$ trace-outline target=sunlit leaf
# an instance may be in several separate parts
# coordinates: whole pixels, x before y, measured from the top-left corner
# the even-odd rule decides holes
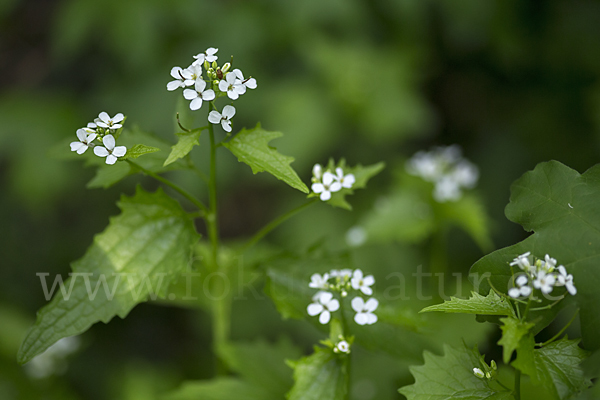
[[[462,299],[454,297],[444,303],[431,306],[424,308],[421,312],[441,311],[448,313],[463,313],[472,314],[495,315],[513,315],[514,311],[508,301],[498,295],[492,290],[491,290],[487,296],[483,296],[475,292],[471,292],[472,296],[468,299]]]

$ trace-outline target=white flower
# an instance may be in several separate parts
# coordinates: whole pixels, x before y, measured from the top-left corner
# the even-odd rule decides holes
[[[205,90],[206,86],[206,82],[203,80],[198,80],[195,84],[195,89],[185,89],[183,92],[184,99],[191,100],[190,105],[190,110],[198,110],[202,105],[203,100],[210,101],[215,99],[215,92],[211,89]]]
[[[106,112],[101,112],[98,119],[95,121],[98,126],[107,129],[115,130],[121,128],[122,124],[118,123],[124,121],[124,115],[121,113],[116,114],[112,119]]]
[[[351,303],[352,307],[357,313],[354,318],[355,322],[360,325],[368,324],[369,325],[374,324],[377,320],[377,316],[372,312],[377,309],[378,305],[378,301],[374,298],[370,298],[365,304],[364,300],[360,297],[355,297]]]
[[[328,289],[329,285],[328,284],[329,274],[325,273],[322,277],[320,274],[316,273],[311,276],[311,283],[310,281],[309,286],[310,288],[321,289]]]
[[[313,298],[314,303],[309,304],[307,311],[310,316],[315,316],[320,314],[319,321],[322,324],[327,324],[330,320],[331,315],[330,313],[338,310],[340,305],[338,300],[333,298],[332,293],[326,292],[318,292]]]
[[[577,290],[573,283],[573,277],[571,274],[567,274],[567,272],[564,266],[560,265],[558,268],[559,274],[557,275],[557,279],[558,283],[555,285],[560,286],[566,286],[566,287],[568,291],[571,295],[575,295],[577,292]]]
[[[195,65],[199,65],[203,63],[206,61],[210,63],[215,61],[219,58],[215,55],[218,51],[219,50],[217,48],[209,47],[205,52],[197,54],[197,55],[193,57],[197,60],[193,62]]]
[[[106,157],[106,164],[114,165],[118,158],[125,155],[127,150],[125,146],[119,146],[115,147],[115,140],[113,136],[109,134],[103,137],[102,141],[103,141],[104,146],[98,146],[94,147],[94,153],[98,156],[102,157]]]
[[[526,253],[520,255],[512,261],[509,265],[512,266],[518,265],[520,269],[525,271],[528,272],[532,272],[533,267],[532,267],[530,262],[529,257],[531,253],[530,252],[526,252]]]
[[[351,188],[352,186],[355,182],[355,178],[353,174],[350,174],[344,175],[342,168],[337,167],[339,168],[336,168],[336,180],[340,183],[343,188]]]
[[[343,269],[341,270],[331,270],[330,272],[330,276],[333,278],[341,278],[339,279],[349,278],[352,276],[353,272],[351,269]]]
[[[515,280],[517,287],[510,288],[508,292],[509,296],[515,298],[523,297],[527,297],[532,293],[532,289],[528,284],[528,279],[526,275],[521,275]]]
[[[457,181],[451,176],[444,176],[436,182],[433,195],[434,199],[439,202],[454,201],[459,200],[462,194],[460,187]]]
[[[354,226],[347,231],[345,238],[347,244],[352,247],[356,247],[360,246],[366,242],[367,238],[367,233],[364,228],[358,226]]]
[[[79,154],[83,154],[89,147],[94,147],[93,141],[97,135],[96,133],[90,133],[84,128],[76,130],[76,134],[79,140],[80,141],[70,142],[71,151],[75,151]]]
[[[254,89],[257,87],[257,83],[255,79],[253,78],[244,79],[243,72],[239,69],[234,69],[232,72],[236,75],[240,82],[245,88]]]
[[[208,121],[214,124],[221,123],[222,127],[226,132],[232,132],[231,123],[231,118],[235,115],[236,111],[234,107],[230,105],[224,106],[222,114],[214,110],[210,112],[208,117]]]
[[[375,282],[374,276],[370,275],[363,277],[363,273],[360,269],[356,269],[353,274],[353,278],[351,280],[351,284],[353,289],[362,291],[366,295],[372,295],[373,291],[371,287]]]
[[[176,80],[170,81],[167,85],[167,90],[172,91],[182,87],[192,86],[196,82],[192,72],[189,68],[183,69],[177,66],[172,68],[170,74]]]
[[[551,257],[547,254],[545,256],[545,261],[542,267],[544,271],[548,273],[554,271],[555,267],[556,269],[557,260]]]
[[[473,372],[475,376],[481,379],[483,379],[485,376],[484,372],[479,368],[473,368]]]
[[[219,81],[218,87],[221,92],[226,92],[228,97],[233,100],[239,99],[239,95],[246,93],[246,88],[237,77],[235,73],[231,72],[226,75],[224,80]]]
[[[347,341],[343,340],[341,340],[341,341],[337,343],[333,350],[334,352],[339,353],[350,353],[350,345]]]
[[[475,165],[470,162],[466,160],[462,160],[455,166],[452,172],[452,177],[457,184],[463,187],[468,188],[474,188],[477,182],[479,177],[479,173],[478,169]]]
[[[543,293],[547,294],[551,292],[556,282],[556,277],[552,274],[547,274],[544,270],[540,270],[538,273],[536,278],[533,282],[533,284],[536,289],[540,289]]]
[[[335,180],[335,176],[330,172],[325,172],[323,175],[322,183],[314,183],[311,187],[314,193],[319,194],[322,201],[328,201],[331,197],[331,193],[341,190],[342,186],[340,183]]]

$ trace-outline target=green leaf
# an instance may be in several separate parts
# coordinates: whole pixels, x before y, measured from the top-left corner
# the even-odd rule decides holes
[[[267,144],[272,140],[284,135],[280,132],[273,132],[267,131],[261,128],[260,123],[258,123],[255,128],[248,130],[244,128],[231,140],[222,144],[227,148],[238,158],[238,161],[243,162],[251,167],[254,174],[265,171],[270,173],[278,179],[283,181],[292,187],[308,194],[309,190],[289,164],[294,161],[293,157],[285,156],[281,154],[274,148]]]
[[[315,352],[311,355],[294,362],[289,362],[289,364],[294,370],[294,377],[295,383],[292,389],[287,396],[287,400],[345,400],[347,395],[348,383],[349,378],[348,363],[349,358],[345,355],[341,355],[335,354],[330,348],[319,348],[315,347]]]
[[[501,324],[502,336],[498,343],[499,345],[503,346],[503,361],[507,364],[509,363],[513,352],[517,349],[521,340],[531,329],[536,324],[524,322],[524,323],[515,318],[501,318],[502,326]]]
[[[265,389],[258,387],[235,378],[217,378],[213,380],[189,382],[184,383],[181,388],[159,398],[163,400],[238,400],[242,399],[247,400],[281,400],[281,397],[271,397]]]
[[[463,345],[459,349],[444,345],[444,356],[434,355],[428,352],[424,352],[424,365],[409,368],[415,379],[415,384],[403,387],[398,391],[410,400],[416,400],[483,399],[490,400],[513,399],[509,392],[496,390],[491,387],[487,379],[480,379],[473,374],[473,367],[481,368],[480,360],[481,355],[476,348],[472,350]]]
[[[352,195],[356,189],[362,189],[366,188],[368,181],[383,170],[385,166],[385,162],[379,162],[379,163],[367,166],[363,166],[359,164],[354,167],[347,167],[345,159],[341,159],[336,165],[331,158],[325,170],[335,174],[335,169],[338,167],[343,169],[344,175],[352,174],[355,178],[355,183],[353,184],[351,189],[343,188],[340,191],[332,193],[331,199],[325,202],[329,205],[346,209],[351,211],[352,207],[344,198],[348,195]],[[320,195],[312,193],[307,197],[317,197]]]
[[[18,361],[24,364],[62,338],[80,334],[99,321],[106,323],[116,315],[123,319],[135,305],[150,298],[166,297],[169,284],[188,268],[192,246],[199,238],[192,220],[177,202],[160,190],[154,193],[148,193],[139,188],[133,197],[122,197],[118,204],[122,212],[119,216],[113,217],[104,232],[95,236],[93,243],[82,258],[72,264],[73,274],[64,284],[63,290],[59,290],[51,301],[38,312],[37,321],[27,334],[19,350]]]
[[[191,131],[193,132],[177,133],[178,138],[178,142],[170,148],[172,149],[168,157],[162,166],[166,166],[174,162],[178,159],[185,157],[192,150],[195,145],[199,145],[199,138],[202,131]]]
[[[506,299],[501,297],[492,290],[491,289],[487,296],[483,296],[475,292],[471,292],[472,296],[468,299],[462,299],[454,297],[451,297],[449,301],[447,300],[442,304],[435,305],[424,308],[421,312],[442,311],[442,312],[451,313],[481,314],[486,315],[513,315],[514,313],[512,307]]]
[[[222,346],[217,350],[220,356],[232,370],[240,374],[246,382],[253,384],[258,387],[262,387],[274,398],[282,399],[293,385],[292,370],[285,364],[285,360],[299,358],[302,354],[289,340],[282,340],[273,346],[263,341],[257,341],[253,343],[230,343]]]
[[[142,144],[137,144],[132,147],[128,149],[126,154],[125,155],[122,159],[135,159],[143,155],[155,152],[160,151],[160,149],[156,147],[149,146]]]
[[[170,151],[170,143],[162,139],[151,133],[145,132],[135,126],[131,129],[124,129],[118,140],[118,144],[132,148],[139,143],[144,143],[144,146],[161,150],[149,153],[135,162],[153,172],[161,172],[187,168],[181,161],[175,162],[163,168],[163,164]],[[106,165],[105,160],[87,152],[82,156],[86,157],[86,165],[97,166],[96,176],[87,184],[87,188],[107,188],[122,180],[128,176],[137,172],[128,162],[120,161],[113,165]]]
[[[517,352],[517,359],[511,364],[529,376],[533,384],[545,387],[562,400],[571,398],[576,394],[591,386],[591,382],[586,378],[580,365],[589,353],[578,347],[579,340],[562,339],[551,343],[539,349],[535,349],[533,335],[529,334],[520,342]]]
[[[547,254],[558,260],[573,276],[578,292],[574,297],[567,294],[567,298],[551,309],[530,313],[530,321],[540,318],[533,332],[538,332],[552,320],[561,307],[574,300],[580,308],[580,317],[583,342],[586,348],[594,350],[600,348],[600,314],[597,309],[600,302],[600,217],[600,165],[595,166],[582,175],[559,162],[551,161],[536,166],[534,170],[526,173],[512,185],[510,202],[506,208],[506,215],[510,220],[520,224],[528,231],[535,232],[520,243],[494,252],[479,260],[471,269],[471,274],[490,274],[491,283],[497,288],[502,289],[509,287],[511,272],[509,262],[518,255],[530,251],[538,258],[543,258]],[[484,278],[480,286],[480,293],[486,293],[491,288]],[[552,295],[557,296],[566,292],[564,288],[555,288]]]

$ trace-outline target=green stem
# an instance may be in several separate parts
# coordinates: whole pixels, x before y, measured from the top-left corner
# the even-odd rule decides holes
[[[225,266],[220,266],[218,260],[219,243],[218,220],[217,192],[216,173],[216,150],[214,130],[213,125],[209,123],[208,128],[210,144],[210,170],[208,186],[209,192],[209,206],[210,210],[206,218],[208,233],[211,244],[211,258],[210,262],[213,271],[219,272],[221,276],[215,277],[213,286],[214,292],[218,297],[213,303],[212,309],[213,313],[212,329],[213,335],[213,351],[217,354],[218,349],[227,342],[230,335],[231,299],[229,294],[224,293],[225,289],[224,285],[225,281],[229,279],[228,272]],[[217,357],[216,361],[217,375],[226,375],[228,371],[225,363]],[[209,102],[209,113],[215,109],[213,102]]]
[[[198,199],[194,196],[178,185],[170,181],[132,161],[130,159],[126,159],[126,161],[146,175],[151,177],[170,187],[179,193],[191,202],[203,213],[203,217],[208,217],[209,211],[207,207]]]
[[[563,334],[566,330],[573,322],[578,314],[579,310],[578,308],[569,322],[568,322],[566,326],[562,328],[559,332],[550,339],[540,344],[537,344],[537,346],[542,347],[546,346],[548,344],[553,342],[554,341]]]
[[[513,391],[514,396],[515,400],[519,400],[521,399],[520,392],[520,387],[521,371],[517,369],[515,372],[514,388]]]
[[[280,216],[274,220],[269,223],[261,229],[250,238],[239,251],[240,254],[244,252],[250,248],[259,241],[270,232],[288,219],[301,211],[311,205],[316,203],[317,201],[315,198],[295,208]]]

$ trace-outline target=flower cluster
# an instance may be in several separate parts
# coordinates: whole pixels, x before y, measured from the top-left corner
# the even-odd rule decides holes
[[[313,168],[313,173],[311,190],[316,194],[319,194],[322,201],[327,201],[331,199],[332,193],[338,192],[344,188],[351,189],[355,182],[355,176],[352,174],[345,174],[342,167],[335,168],[335,174],[332,170],[328,169],[324,171],[320,164],[315,164]]]
[[[212,101],[219,97],[226,96],[232,100],[236,100],[249,89],[255,89],[257,85],[255,78],[245,78],[240,68],[231,70],[231,63],[226,63],[220,67],[217,63],[218,56],[216,56],[218,49],[211,47],[205,51],[194,56],[195,61],[186,69],[176,66],[171,69],[171,75],[174,79],[167,84],[167,90],[173,91],[184,87],[183,94],[185,99],[190,101],[190,110],[199,110],[205,101]],[[226,132],[231,132],[231,120],[236,111],[232,105],[226,105],[221,112],[213,110],[209,113],[208,121],[213,124],[220,124]],[[206,79],[202,76],[206,71]]]
[[[373,275],[363,276],[363,272],[359,269],[353,271],[349,269],[344,269],[340,270],[333,270],[328,273],[322,274],[313,274],[308,287],[319,290],[312,298],[313,302],[307,307],[307,311],[310,316],[314,316],[319,315],[319,323],[326,324],[331,320],[331,314],[340,308],[340,301],[334,297],[332,292],[339,293],[342,298],[346,297],[351,290],[355,290],[366,296],[370,296],[374,293],[371,287],[375,282]],[[356,313],[354,319],[357,324],[362,325],[370,325],[377,322],[377,317],[373,312],[378,308],[378,301],[374,298],[365,299],[360,295],[353,298],[351,302],[351,306]]]
[[[557,260],[546,254],[543,260],[532,257],[530,251],[520,255],[511,262],[509,266],[518,266],[523,272],[516,274],[515,279],[515,286],[508,290],[509,296],[513,298],[529,297],[533,293],[534,289],[540,290],[543,294],[550,294],[555,286],[565,286],[568,292],[572,295],[576,294],[577,290],[573,282],[573,275],[567,273],[566,268],[562,265],[557,266]]]
[[[126,153],[128,149],[124,146],[116,146],[116,141],[125,120],[125,116],[121,113],[116,114],[112,119],[107,112],[101,112],[98,117],[92,122],[87,124],[86,128],[81,128],[76,131],[78,141],[72,142],[70,144],[71,151],[75,151],[78,154],[84,154],[88,148],[92,148],[95,155],[106,158],[106,164],[114,165],[118,158],[123,157]]]
[[[474,188],[479,177],[479,172],[477,167],[472,163],[462,157],[460,148],[456,145],[444,147],[437,147],[428,152],[420,151],[413,155],[406,165],[407,172],[412,175],[418,176],[427,181],[434,183],[434,188],[433,195],[435,200],[439,202],[456,201],[460,199],[462,195],[462,189],[469,189]]]

